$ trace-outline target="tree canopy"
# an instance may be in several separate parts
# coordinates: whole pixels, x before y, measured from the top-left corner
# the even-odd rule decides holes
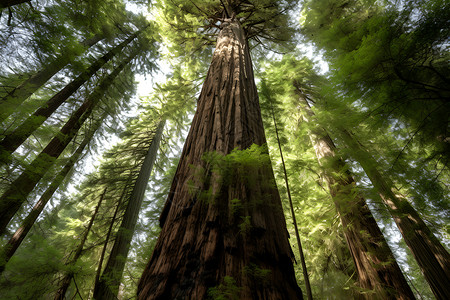
[[[449,105],[450,95],[449,2],[444,0],[375,1],[371,0],[87,0],[45,0],[9,1],[0,3],[0,209],[0,299],[164,299],[190,297],[201,299],[263,299],[267,298],[350,299],[446,299],[450,298]]]

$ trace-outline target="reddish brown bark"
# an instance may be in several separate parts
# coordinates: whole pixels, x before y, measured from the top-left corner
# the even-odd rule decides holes
[[[253,144],[262,145],[266,143],[248,45],[243,29],[236,20],[223,22],[223,27],[218,37],[211,65],[198,102],[198,106],[166,204],[160,218],[162,230],[151,258],[142,276],[138,288],[138,299],[206,299],[210,289],[224,283],[225,276],[232,277],[239,299],[302,299],[301,292],[295,280],[292,262],[293,256],[290,247],[281,204],[269,159],[252,168],[250,175],[248,169],[238,168],[232,178],[223,178],[211,170],[212,165],[201,159],[205,152],[213,152],[223,155],[229,154],[234,148],[246,149]],[[204,178],[196,178],[195,171],[204,168]],[[247,233],[242,232],[244,220],[248,221]],[[238,210],[232,205],[235,198],[241,206]],[[211,191],[205,199],[203,191]]]
[[[340,133],[347,145],[351,148],[353,156],[360,164],[385,203],[389,210],[407,245],[413,254],[432,291],[437,299],[450,299],[450,254],[431,231],[415,209],[411,205],[407,200],[396,195],[393,191],[393,186],[388,177],[382,175],[376,168],[377,164],[375,160],[349,132],[343,129]]]
[[[357,271],[360,287],[367,290],[363,297],[367,299],[416,299],[395,259],[383,235],[371,213],[364,199],[355,191],[356,183],[347,169],[344,161],[336,155],[336,148],[330,137],[323,128],[316,127],[310,135],[319,163],[324,166],[322,174],[328,185],[330,193],[340,217],[344,230],[344,234]],[[306,100],[300,94],[300,100],[306,113],[305,121],[315,116]]]
[[[89,116],[107,89],[122,70],[138,53],[136,50],[119,65],[112,73],[105,77],[99,85],[88,97],[75,113],[73,114],[62,128],[50,142],[22,173],[17,179],[13,181],[9,187],[0,198],[0,234],[3,234],[7,225],[26,199],[28,195],[34,188],[39,181],[65,149]]]

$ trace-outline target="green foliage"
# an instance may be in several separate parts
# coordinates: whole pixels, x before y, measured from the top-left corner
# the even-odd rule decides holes
[[[267,283],[268,280],[268,276],[271,274],[271,270],[267,269],[263,269],[256,265],[252,263],[243,268],[242,272],[247,276],[249,276],[253,281],[263,285]]]
[[[10,261],[6,266],[5,270],[0,278],[0,286],[1,294],[3,299],[41,299],[45,295],[49,296],[53,290],[55,282],[55,275],[59,272],[65,269],[62,260],[62,252],[43,236],[36,232],[34,233],[27,243],[20,248],[17,254]]]
[[[358,180],[355,191],[364,192],[381,224],[385,224],[385,235],[392,241],[391,221],[360,168],[346,158],[352,155],[335,128],[348,128],[370,150],[383,174],[395,184],[395,192],[408,198],[439,238],[449,245],[448,140],[448,63],[449,9],[447,1],[306,0],[302,2],[301,29],[305,41],[314,43],[330,66],[330,73],[319,77],[313,62],[292,51],[294,32],[289,15],[298,15],[295,1],[202,1],[160,0],[151,2],[151,25],[130,48],[126,49],[83,87],[14,154],[7,167],[3,167],[0,191],[4,189],[52,138],[82,99],[94,89],[104,75],[110,73],[124,55],[137,48],[140,54],[121,74],[108,90],[90,123],[104,117],[104,111],[115,117],[107,119],[96,141],[100,148],[119,131],[122,142],[105,153],[101,162],[71,196],[56,196],[49,210],[43,213],[38,225],[7,266],[0,279],[0,294],[5,298],[36,299],[49,296],[59,284],[58,279],[67,272],[75,273],[77,288],[72,284],[66,297],[74,297],[77,289],[87,299],[91,290],[100,253],[114,211],[120,202],[122,211],[134,181],[157,122],[165,118],[167,124],[156,168],[137,228],[123,278],[124,298],[133,298],[138,280],[150,256],[160,230],[158,220],[177,167],[181,144],[195,108],[202,77],[206,74],[216,36],[227,13],[234,11],[245,30],[260,69],[259,94],[268,145],[253,145],[248,149],[235,149],[228,155],[214,152],[204,153],[202,166],[192,166],[191,191],[202,201],[215,200],[214,187],[202,188],[213,176],[225,185],[237,179],[250,188],[255,185],[270,186],[275,182],[261,182],[254,172],[273,165],[283,204],[288,203],[272,116],[276,119],[294,203],[294,207],[315,299],[350,299],[365,291],[356,288],[354,267],[342,233],[342,225],[319,172],[330,165],[319,166],[308,137],[315,129],[302,121],[305,116],[299,109],[299,97],[307,99],[315,113],[314,120],[332,134],[340,151],[338,155],[347,160]],[[72,58],[59,73],[33,94],[2,126],[1,135],[10,132],[36,109],[119,40],[147,24],[146,17],[125,11],[124,1],[57,1],[13,7],[10,15],[5,11],[0,17],[0,44],[4,45],[0,57],[0,97],[4,97],[21,83],[60,56]],[[133,103],[135,73],[147,74],[155,70],[157,55],[172,67],[165,84],[154,84],[152,95],[140,99],[140,115],[122,124]],[[84,231],[84,227],[100,193],[107,186],[106,203],[99,213],[80,260],[72,266],[66,266]],[[401,243],[391,243],[411,282],[425,298],[432,296],[410,254]],[[241,236],[252,234],[252,220],[245,212],[247,205],[265,204],[264,199],[253,199],[248,203],[232,198],[227,207]],[[30,198],[36,199],[90,129],[87,123],[74,142],[57,161]],[[213,299],[238,299],[241,289],[232,277],[225,276],[222,283],[210,289],[208,295]],[[270,271],[251,264],[242,269],[244,273],[263,285]],[[94,36],[101,36],[102,41],[88,49],[81,44]],[[78,179],[86,166],[79,164],[68,183]],[[294,237],[291,219],[287,217],[288,232]],[[272,50],[291,54],[281,57],[271,54]],[[299,283],[304,283],[298,266],[295,270]],[[19,214],[10,229],[15,228],[20,220]],[[294,252],[298,256],[295,241],[291,239]],[[117,230],[118,218],[112,230]]]
[[[403,147],[412,149],[414,144],[427,148],[427,156],[419,154],[433,160],[444,169],[448,158],[448,144],[445,140],[448,136],[447,128],[448,116],[442,111],[448,111],[448,77],[450,73],[448,66],[448,48],[445,44],[449,34],[448,27],[445,23],[449,18],[448,2],[442,1],[406,1],[400,5],[389,3],[384,7],[373,1],[346,1],[325,0],[305,2],[303,13],[303,32],[306,38],[312,41],[320,48],[325,50],[324,54],[331,66],[330,79],[347,97],[347,101],[376,117],[377,125],[389,126],[393,123],[401,123],[400,128],[389,128],[394,132],[401,130],[409,135],[403,143]]]
[[[236,285],[236,282],[234,278],[229,276],[225,276],[223,279],[223,283],[215,287],[210,288],[208,291],[208,295],[211,299],[218,300],[236,300],[240,299],[239,297],[241,289],[241,288]]]
[[[254,186],[258,184],[269,185],[273,183],[267,182],[258,182],[254,180],[260,180],[262,179],[255,175],[260,168],[264,168],[270,165],[270,159],[268,154],[266,145],[260,145],[253,144],[248,148],[240,151],[238,148],[234,149],[227,156],[217,152],[208,152],[203,154],[203,159],[214,174],[218,175],[223,183],[227,184],[233,180],[239,180],[244,182],[248,186]]]
[[[239,227],[239,232],[242,236],[246,237],[244,236],[248,235],[252,226],[251,223],[251,216],[241,216],[241,218],[242,222],[238,225]]]
[[[283,169],[280,162],[278,145],[274,132],[274,124],[273,117],[275,117],[282,146],[293,203],[313,293],[314,297],[335,299],[344,298],[352,298],[356,290],[354,271],[354,266],[344,238],[340,221],[333,203],[323,180],[319,175],[321,170],[309,138],[312,128],[305,122],[299,108],[300,104],[299,97],[318,98],[317,85],[322,84],[323,80],[314,71],[312,62],[306,59],[297,60],[294,56],[287,55],[280,60],[264,65],[259,88],[262,113],[270,152],[281,197],[284,204],[288,228],[291,236],[295,236],[291,220],[285,186]],[[297,245],[295,240],[291,238],[291,243],[298,262],[299,260]],[[296,270],[297,280],[303,285],[302,271],[299,266]],[[329,284],[333,282],[339,284]]]

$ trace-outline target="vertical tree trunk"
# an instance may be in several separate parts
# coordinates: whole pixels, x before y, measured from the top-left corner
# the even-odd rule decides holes
[[[330,137],[323,128],[317,127],[310,134],[311,141],[314,147],[318,161],[324,167],[322,173],[327,183],[332,197],[344,228],[344,234],[357,270],[360,287],[372,291],[364,295],[366,299],[416,299],[395,259],[383,235],[363,198],[355,191],[356,183],[346,167],[345,162],[335,154],[336,148]],[[304,96],[300,94],[300,100],[306,113],[305,120],[310,123],[309,118],[313,118],[314,114]]]
[[[42,151],[25,169],[19,177],[11,183],[10,188],[0,197],[0,234],[4,233],[9,222],[38,182],[64,150],[89,116],[107,89],[123,69],[137,54],[137,48],[132,54],[119,64],[113,72],[104,78],[94,91],[93,91],[79,108],[70,118],[63,127]]]
[[[162,230],[150,260],[138,284],[138,299],[206,299],[209,293],[232,299],[302,299],[301,292],[296,282],[292,263],[293,255],[290,247],[280,200],[269,158],[263,158],[249,170],[237,162],[231,164],[234,175],[221,177],[220,170],[211,171],[213,165],[202,159],[207,151],[226,156],[235,148],[245,150],[253,144],[262,145],[266,143],[248,45],[243,29],[236,19],[228,19],[222,23],[211,65],[198,102],[198,106],[182,154],[167,201],[160,218]],[[205,174],[201,178],[195,177],[202,169]]]
[[[273,119],[274,126],[276,137],[281,159],[286,187],[293,223],[297,241],[302,268],[308,300],[313,300],[312,292],[311,288],[304,255],[297,224],[295,213],[291,196],[288,178],[283,153],[279,136],[278,128],[273,107],[273,101],[268,94],[268,100],[270,103],[272,119]]]
[[[131,174],[130,177],[124,187],[121,195],[118,202],[108,229],[107,233],[102,250],[100,257],[99,262],[96,273],[94,284],[94,295],[95,293],[95,287],[97,287],[99,283],[104,257],[106,253],[107,248],[110,238],[114,224],[117,218],[117,215],[121,206],[123,198],[124,198],[127,191],[128,182],[131,181]]]
[[[66,50],[57,58],[46,66],[40,71],[34,74],[29,78],[20,84],[7,94],[7,95],[0,99],[0,106],[1,110],[0,115],[0,123],[10,116],[16,109],[20,105],[37,90],[44,85],[47,81],[68,64],[74,60],[77,56],[102,39],[103,35],[95,35],[95,36],[80,43],[82,50]]]
[[[395,194],[392,189],[393,185],[387,177],[382,175],[376,168],[377,162],[349,132],[345,130],[340,131],[342,137],[351,150],[353,156],[360,164],[385,203],[389,210],[403,237],[407,245],[413,254],[417,262],[437,299],[450,299],[450,255],[430,230],[417,212],[406,199],[400,197]]]
[[[94,299],[99,300],[109,300],[117,299],[120,283],[131,243],[132,238],[138,218],[145,191],[148,185],[149,178],[157,155],[165,121],[160,121],[145,158],[142,165],[131,195],[128,201],[126,209],[107,263],[98,284],[94,289]]]
[[[45,122],[49,116],[82,85],[103,66],[116,55],[122,51],[124,47],[132,42],[140,32],[136,32],[96,61],[87,69],[37,110],[12,132],[6,135],[0,143],[0,164],[8,161],[11,155],[36,129]]]
[[[105,195],[107,191],[107,188],[105,188],[100,198],[98,203],[85,231],[85,232],[81,238],[80,243],[76,249],[74,255],[70,261],[65,265],[73,265],[77,262],[81,255],[86,241],[98,212]],[[54,299],[57,300],[64,300],[66,292],[69,287],[74,274],[73,272],[69,272],[64,275],[61,281],[60,287],[56,293]]]
[[[21,244],[50,199],[61,184],[81,155],[84,149],[91,140],[95,132],[100,125],[101,121],[106,116],[102,116],[101,118],[94,126],[86,136],[75,152],[67,163],[59,173],[34,206],[28,215],[5,246],[0,251],[0,257],[3,261],[0,261],[0,275],[4,270],[5,266],[10,259]]]

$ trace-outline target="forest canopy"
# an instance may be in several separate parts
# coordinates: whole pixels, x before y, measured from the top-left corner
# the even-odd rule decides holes
[[[0,4],[0,299],[428,299],[450,299],[450,204],[449,200],[450,118],[450,2],[443,0],[90,0],[4,0]]]

